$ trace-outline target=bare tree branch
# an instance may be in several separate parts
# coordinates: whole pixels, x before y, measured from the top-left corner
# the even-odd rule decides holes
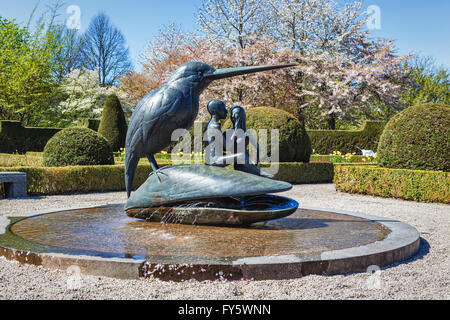
[[[132,69],[132,65],[130,61],[128,48],[126,46],[126,41],[120,30],[113,26],[106,14],[101,13],[93,18],[87,30],[83,36],[83,50],[84,64],[88,69],[97,70],[99,78],[99,84],[103,86],[115,84],[121,76],[125,74],[127,70]]]

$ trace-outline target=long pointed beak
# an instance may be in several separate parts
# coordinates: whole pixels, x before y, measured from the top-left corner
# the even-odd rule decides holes
[[[297,65],[295,64],[290,64],[286,65],[263,66],[256,66],[244,67],[234,68],[218,69],[213,73],[205,76],[205,79],[212,80],[216,80],[221,79],[238,76],[248,74],[278,69],[290,67]]]

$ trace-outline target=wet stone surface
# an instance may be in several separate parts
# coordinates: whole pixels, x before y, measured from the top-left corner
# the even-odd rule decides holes
[[[186,257],[202,259],[202,257],[219,261],[233,260],[238,258],[282,255],[296,255],[302,257],[318,255],[322,252],[327,251],[361,246],[385,239],[390,231],[381,224],[360,218],[341,214],[311,210],[300,209],[290,217],[263,223],[259,223],[243,228],[166,224],[136,220],[125,215],[123,206],[109,206],[100,208],[65,211],[24,219],[14,224],[11,228],[12,233],[24,239],[28,246],[44,247],[49,252],[59,252],[71,254],[82,254],[106,257],[121,257],[141,259],[151,257],[156,257],[182,262]]]

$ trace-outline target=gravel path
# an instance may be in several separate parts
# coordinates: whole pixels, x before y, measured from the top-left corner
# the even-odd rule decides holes
[[[23,266],[0,257],[0,299],[178,299],[418,299],[450,299],[450,257],[449,253],[450,235],[450,205],[427,204],[347,194],[336,192],[332,184],[296,186],[285,194],[298,200],[301,206],[362,212],[384,217],[397,219],[412,225],[421,232],[422,240],[419,255],[409,261],[384,268],[378,276],[363,273],[335,276],[308,276],[297,280],[252,282],[246,281],[229,283],[209,282],[170,283],[147,279],[137,280],[121,280],[83,275],[80,288],[71,290],[68,286],[68,275],[62,271],[50,271],[36,266]],[[0,216],[19,215],[23,212],[32,213],[49,209],[56,210],[66,208],[122,203],[126,200],[125,192],[111,193],[47,197],[23,200],[0,200]]]

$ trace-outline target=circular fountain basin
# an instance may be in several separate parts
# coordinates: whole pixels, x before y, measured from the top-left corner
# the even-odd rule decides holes
[[[80,267],[81,273],[122,278],[153,277],[163,280],[179,281],[196,280],[286,279],[295,278],[310,274],[333,274],[353,272],[363,272],[371,265],[383,266],[409,258],[415,254],[419,247],[419,235],[416,229],[398,221],[346,212],[332,212],[324,210],[301,208],[289,217],[243,227],[220,227],[178,224],[167,224],[137,220],[123,215],[123,204],[104,207],[60,211],[19,219],[14,218],[0,237],[0,255],[26,263],[41,265],[50,268],[66,269],[74,265]]]

